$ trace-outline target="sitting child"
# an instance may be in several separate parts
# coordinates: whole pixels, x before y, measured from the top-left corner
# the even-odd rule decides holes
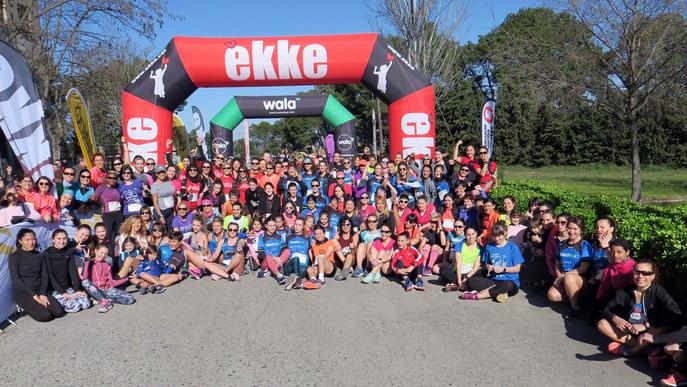
[[[424,258],[416,249],[409,244],[409,233],[403,232],[398,235],[397,244],[399,248],[393,253],[392,260],[392,267],[394,272],[401,277],[406,292],[410,291],[414,288],[419,291],[424,291],[424,283],[422,278],[422,274],[424,269]]]
[[[139,294],[154,293],[159,294],[165,292],[167,287],[179,282],[181,278],[178,274],[173,273],[174,267],[172,266],[166,267],[165,263],[159,257],[159,252],[157,246],[153,245],[149,245],[145,252],[146,259],[142,261],[139,265],[135,275],[151,285],[145,287],[141,286],[139,289]]]
[[[86,251],[86,258],[81,276],[82,284],[83,287],[89,295],[98,301],[100,305],[99,312],[104,313],[112,309],[113,303],[126,304],[132,304],[136,301],[129,293],[115,287],[127,282],[129,278],[125,277],[117,280],[113,278],[111,271],[111,266],[105,261],[108,255],[109,249],[106,245],[99,244],[95,248],[94,257],[90,258],[90,251]]]

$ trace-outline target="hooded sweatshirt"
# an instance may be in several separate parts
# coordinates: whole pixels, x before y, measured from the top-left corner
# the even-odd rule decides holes
[[[633,259],[628,257],[625,261],[618,263],[610,263],[604,270],[601,277],[599,286],[596,297],[596,300],[609,300],[613,298],[616,290],[633,284],[633,270],[635,263]]]
[[[111,266],[104,261],[85,260],[81,278],[83,280],[90,280],[93,285],[102,290],[106,291],[110,288],[120,285],[128,281],[127,277],[116,280],[112,277]]]

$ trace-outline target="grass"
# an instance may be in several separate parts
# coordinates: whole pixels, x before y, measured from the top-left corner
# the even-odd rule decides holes
[[[629,198],[631,193],[631,170],[629,166],[604,165],[600,164],[588,164],[576,166],[555,166],[536,168],[532,168],[520,166],[499,166],[499,176],[504,179],[523,180],[532,180],[557,186],[583,195],[600,194]],[[642,168],[642,199],[646,202],[687,202],[687,168],[672,168],[650,165]]]

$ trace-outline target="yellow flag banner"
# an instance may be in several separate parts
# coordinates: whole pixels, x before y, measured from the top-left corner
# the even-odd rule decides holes
[[[190,156],[190,148],[188,136],[184,123],[181,119],[177,114],[173,114],[173,144],[179,156],[179,157]]]
[[[92,167],[92,158],[96,151],[96,146],[92,127],[87,107],[81,94],[76,88],[71,88],[66,97],[68,104],[72,123],[86,164],[89,169]]]

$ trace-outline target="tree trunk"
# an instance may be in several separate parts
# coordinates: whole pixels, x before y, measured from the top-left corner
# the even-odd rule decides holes
[[[641,172],[640,147],[638,133],[637,122],[636,118],[630,118],[628,124],[631,138],[632,156],[632,189],[631,200],[638,202],[641,198],[641,185],[642,187]]]

